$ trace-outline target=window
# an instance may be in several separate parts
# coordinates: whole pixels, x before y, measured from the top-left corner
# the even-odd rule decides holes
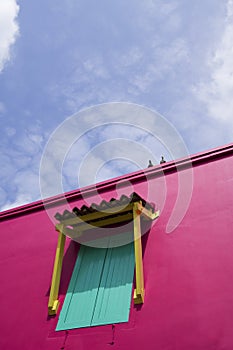
[[[67,329],[127,321],[129,314],[129,307],[133,276],[134,258],[135,253],[135,287],[133,299],[135,304],[142,304],[144,300],[144,283],[141,238],[141,219],[150,222],[159,217],[159,211],[154,212],[154,205],[147,202],[134,192],[129,197],[122,195],[119,201],[112,197],[108,203],[104,200],[98,205],[94,203],[88,208],[85,204],[79,209],[75,207],[72,212],[64,210],[63,214],[56,213],[55,217],[60,223],[56,225],[56,229],[59,233],[48,305],[48,315],[55,315],[59,307],[59,288],[66,235],[77,242],[96,241],[100,242],[102,238],[106,239],[106,237],[96,236],[91,233],[95,228],[106,228],[110,225],[119,225],[119,227],[124,223],[133,224],[133,232],[130,232],[132,244],[126,247],[107,249],[103,250],[85,247],[81,247],[69,288],[56,330]],[[126,312],[122,311],[123,316],[119,316],[121,305],[127,305]],[[82,316],[82,307],[84,311],[85,317]],[[111,239],[115,239],[115,235],[111,235]],[[127,235],[124,231],[124,241]],[[128,263],[127,256],[130,259]]]
[[[130,308],[135,261],[134,256],[134,243],[115,248],[95,248],[81,245],[74,269],[57,325],[56,330],[63,330],[101,325],[124,322],[128,322]]]

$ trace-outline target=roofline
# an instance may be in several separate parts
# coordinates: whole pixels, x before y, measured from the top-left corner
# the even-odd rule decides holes
[[[95,184],[54,196],[41,200],[0,212],[0,221],[6,220],[12,217],[19,216],[43,209],[45,205],[51,207],[64,203],[64,198],[69,202],[73,200],[82,198],[82,194],[89,195],[94,194],[97,190],[101,191],[110,189],[115,187],[115,185],[120,183],[123,184],[129,180],[133,183],[143,181],[146,177],[147,179],[161,176],[162,175],[179,171],[183,169],[195,166],[222,158],[228,157],[233,155],[233,143],[220,147],[216,148],[173,161],[158,165],[121,176]]]

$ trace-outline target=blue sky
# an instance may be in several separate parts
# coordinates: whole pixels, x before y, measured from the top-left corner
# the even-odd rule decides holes
[[[1,165],[0,206],[2,210],[40,199],[39,178],[39,170],[41,157],[46,144],[54,130],[70,116],[88,107],[107,102],[129,102],[145,106],[158,112],[174,126],[183,139],[190,154],[223,145],[232,142],[233,112],[233,0],[201,0],[190,1],[184,0],[112,1],[64,0],[60,2],[7,0],[0,3],[0,119],[2,132],[0,161]],[[143,142],[143,133],[131,128],[106,126],[99,129],[90,131],[72,147],[64,162],[64,191],[78,187],[77,174],[73,169],[75,162],[81,162],[94,147],[112,137],[130,138],[132,142]],[[115,162],[107,151],[95,180],[98,181],[132,171],[147,165],[148,159],[142,155],[135,163],[129,162],[122,148],[113,154]],[[168,159],[172,156],[157,143],[153,161],[157,163],[163,151]],[[85,185],[93,181],[86,169],[81,184]]]

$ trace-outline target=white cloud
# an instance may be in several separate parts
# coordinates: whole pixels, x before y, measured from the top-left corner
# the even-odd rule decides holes
[[[0,200],[0,210],[4,210],[40,199],[39,184],[39,166],[41,155],[45,141],[44,133],[36,123],[31,127],[29,127],[22,132],[12,127],[5,127],[3,141],[4,147],[1,151],[0,157],[1,175]]]
[[[5,172],[5,173],[11,180],[11,184],[7,186],[6,179],[6,175],[4,181],[4,175],[2,178],[2,188],[0,188],[0,211],[6,210],[15,207],[38,200],[40,197],[39,186],[38,171],[35,166],[31,167],[30,165],[16,172],[14,170],[16,169],[9,169],[9,165]]]
[[[1,187],[0,188],[0,203],[4,203],[6,201],[7,195],[5,190]]]
[[[201,82],[193,88],[194,93],[198,98],[198,99],[204,103],[207,109],[208,115],[216,120],[231,124],[233,123],[233,80],[233,38],[233,0],[228,0],[225,22],[225,26],[222,37],[217,47],[212,55],[208,59],[207,65],[209,72],[210,80]]]
[[[156,42],[152,43],[151,48],[151,55],[150,60],[145,66],[143,70],[136,72],[136,74],[132,74],[130,78],[130,87],[132,92],[134,88],[135,94],[139,94],[147,92],[150,92],[154,85],[156,83],[160,82],[165,79],[166,76],[172,77],[176,75],[175,69],[177,65],[181,64],[185,64],[189,60],[187,46],[185,40],[178,38],[173,41],[167,45],[161,45]]]
[[[19,193],[21,194],[17,194],[17,198],[13,202],[9,201],[5,202],[5,203],[1,208],[0,206],[0,211],[2,211],[9,210],[9,209],[21,206],[31,202],[34,200],[35,200],[29,193],[25,194]]]
[[[92,18],[89,31],[82,24],[82,17],[78,23],[77,32],[81,31],[88,36],[92,33],[90,40],[86,40],[84,49],[83,42],[78,37],[79,47],[75,42],[69,55],[69,68],[64,68],[68,72],[54,83],[49,84],[48,93],[59,102],[62,96],[66,101],[67,110],[73,113],[85,107],[98,103],[114,101],[129,101],[141,103],[142,95],[156,93],[159,84],[167,79],[171,80],[177,78],[177,70],[190,61],[186,39],[180,29],[182,22],[182,14],[176,1],[171,4],[162,0],[150,0],[145,4],[135,0],[134,5],[120,1],[111,8],[107,3],[104,9],[104,16],[101,9],[98,9],[103,16],[100,24],[98,17]],[[70,6],[66,10],[69,17],[73,17],[73,10]],[[98,34],[91,30],[98,25],[99,29]],[[114,8],[117,14],[112,19]],[[99,43],[100,37],[103,37],[103,42]],[[95,39],[95,44],[91,41]]]
[[[6,112],[6,108],[4,103],[0,101],[0,115],[5,113]]]
[[[8,137],[9,136],[10,137],[15,135],[16,131],[16,129],[11,127],[7,127],[6,126],[5,131]]]
[[[6,63],[10,58],[10,48],[14,43],[19,33],[19,27],[16,19],[18,15],[19,10],[19,6],[15,0],[8,0],[2,1],[0,3],[0,72],[2,71]]]
[[[74,57],[72,75],[68,75],[65,80],[49,88],[49,94],[59,100],[61,93],[65,98],[68,109],[73,113],[82,108],[98,103],[116,101],[124,101],[128,100],[132,101],[139,96],[146,93],[150,93],[156,89],[156,84],[163,82],[166,79],[172,79],[176,77],[176,68],[189,62],[189,55],[186,40],[180,37],[171,40],[171,42],[161,44],[159,39],[153,37],[153,40],[147,40],[136,45],[129,44],[129,46],[120,50],[109,51],[106,56],[99,52],[87,58],[75,52]]]

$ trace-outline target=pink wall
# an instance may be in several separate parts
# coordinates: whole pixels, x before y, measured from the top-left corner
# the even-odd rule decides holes
[[[169,235],[165,233],[167,222],[176,199],[178,187],[177,180],[177,173],[171,170],[162,178],[156,175],[157,168],[151,169],[151,180],[154,190],[151,200],[163,209],[160,217],[147,236],[143,237],[145,251],[144,256],[145,283],[146,293],[144,305],[139,309],[131,305],[130,319],[127,323],[67,331],[55,332],[58,317],[48,318],[47,307],[56,243],[57,234],[52,223],[44,210],[38,208],[30,211],[28,206],[24,214],[20,214],[20,210],[10,211],[0,216],[1,221],[0,268],[1,275],[0,294],[0,308],[1,312],[0,327],[0,349],[49,349],[90,349],[101,350],[108,349],[112,346],[116,349],[157,349],[162,350],[177,349],[181,350],[210,349],[233,350],[233,228],[232,210],[233,204],[233,146],[227,153],[221,154],[222,149],[215,151],[215,157],[205,154],[199,155],[193,163],[194,185],[192,199],[185,217],[175,231]],[[59,299],[64,299],[78,248],[77,244],[67,240]],[[147,191],[147,183],[134,180],[137,176],[133,173],[134,190],[143,197]],[[116,191],[107,189],[101,195],[107,200],[116,195]],[[71,207],[80,206],[82,202],[73,196]],[[62,211],[64,206],[57,204],[51,212]],[[123,188],[122,193],[130,194],[132,188]],[[167,192],[165,197],[164,184]]]

